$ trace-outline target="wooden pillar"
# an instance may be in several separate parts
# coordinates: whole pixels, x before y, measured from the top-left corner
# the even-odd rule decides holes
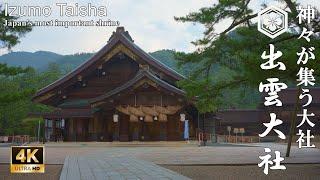
[[[109,141],[110,142],[116,140],[114,141],[118,140],[118,133],[115,133],[115,129],[117,122],[116,124],[113,120],[113,113],[109,113],[103,117],[104,127],[104,131],[103,129],[105,136],[105,141]]]
[[[51,140],[56,141],[57,136],[56,138],[57,134],[56,133],[56,120],[52,120],[52,130],[53,128],[52,133],[53,139]]]
[[[149,125],[150,129],[149,127],[150,140],[155,141],[159,141],[160,139],[160,130],[161,132],[160,127],[161,129],[160,124],[160,122],[158,121],[154,121],[149,123],[150,127]]]
[[[98,141],[101,141],[102,133],[102,127],[103,129],[102,120],[102,116],[101,114],[97,114],[97,115],[93,117],[93,129],[95,130],[93,130],[96,137],[97,142]]]
[[[159,122],[159,127],[160,125],[159,129],[160,127],[160,138],[159,136],[160,141],[166,141],[167,139],[167,132],[168,134],[167,127],[167,122]]]
[[[69,140],[72,141],[76,141],[75,129],[74,124],[74,118],[71,118],[67,121],[69,121],[69,129],[68,127],[69,134]]]
[[[46,136],[47,132],[46,133],[47,129],[47,119],[44,119],[43,133],[43,142],[47,142]]]
[[[126,142],[129,141],[129,117],[127,115],[122,114],[120,115],[119,134],[119,140],[122,141]]]
[[[180,118],[178,114],[174,114],[176,115],[168,115],[167,128],[167,139],[170,141],[175,141],[184,139],[182,137],[181,123]]]
[[[141,132],[140,132],[141,130],[141,122],[137,121],[139,122],[130,122],[129,120],[129,141],[137,141],[139,140],[141,135],[140,136]]]
[[[112,140],[115,141],[119,141],[120,131],[120,119],[119,121],[115,123],[115,122],[112,121],[113,136]]]
[[[89,118],[88,121],[88,141],[97,141],[97,137],[95,132],[95,128],[94,123],[95,125],[94,120],[95,122],[95,117],[91,118]]]

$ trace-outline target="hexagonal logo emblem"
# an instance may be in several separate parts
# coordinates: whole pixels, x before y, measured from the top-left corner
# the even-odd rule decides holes
[[[262,32],[264,34],[273,39],[274,38],[287,31],[288,27],[288,13],[285,11],[279,8],[272,6],[271,6],[264,9],[258,13],[258,31]]]

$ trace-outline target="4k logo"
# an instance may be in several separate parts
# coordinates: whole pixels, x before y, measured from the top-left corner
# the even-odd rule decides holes
[[[11,173],[44,173],[44,147],[39,146],[12,146],[11,149]]]

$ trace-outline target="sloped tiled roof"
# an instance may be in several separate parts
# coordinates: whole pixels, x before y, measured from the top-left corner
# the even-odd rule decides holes
[[[135,77],[128,81],[124,84],[110,91],[105,94],[95,98],[90,99],[89,102],[89,103],[93,103],[101,101],[105,99],[123,91],[131,87],[144,78],[150,79],[151,80],[161,87],[177,94],[185,96],[185,92],[182,90],[166,82],[154,75],[149,71],[147,70],[141,69],[137,74]]]
[[[144,51],[135,44],[127,31],[125,31],[123,27],[118,27],[111,37],[107,44],[93,56],[88,60],[79,66],[74,70],[56,81],[41,89],[37,92],[33,98],[34,99],[47,93],[66,82],[79,75],[85,70],[99,60],[115,46],[119,43],[121,43],[129,49],[135,53],[143,60],[152,67],[169,76],[176,80],[184,79],[184,76],[175,71],[162,63]]]

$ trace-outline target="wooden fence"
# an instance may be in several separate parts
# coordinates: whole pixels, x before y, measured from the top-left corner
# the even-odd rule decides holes
[[[28,135],[16,135],[14,136],[0,136],[0,143],[6,143],[19,144],[23,144],[33,142],[37,142],[38,140],[38,138],[36,137],[31,137]],[[42,141],[42,138],[39,140]]]

